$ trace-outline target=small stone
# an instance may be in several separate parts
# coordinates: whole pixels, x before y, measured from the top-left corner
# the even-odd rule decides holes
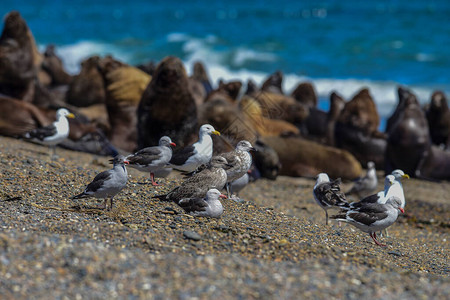
[[[187,230],[183,232],[183,236],[188,239],[190,239],[196,241],[200,240],[201,238],[201,236],[197,233],[193,231],[187,231]]]
[[[395,251],[391,251],[387,253],[393,255],[397,256],[401,256],[403,255],[399,252]]]

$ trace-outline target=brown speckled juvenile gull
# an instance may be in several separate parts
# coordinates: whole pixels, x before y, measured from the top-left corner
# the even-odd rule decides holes
[[[181,199],[177,204],[184,209],[188,213],[194,216],[199,216],[216,218],[220,217],[223,213],[223,207],[219,199],[220,198],[227,198],[219,190],[215,189],[211,189],[206,193],[206,197],[202,198],[189,198]]]
[[[313,189],[313,194],[316,201],[324,210],[326,214],[326,223],[328,226],[328,214],[327,210],[333,207],[345,207],[349,205],[345,199],[345,195],[341,192],[340,188],[341,178],[331,181],[326,173],[320,173],[317,178],[316,184]]]
[[[113,168],[109,170],[97,174],[91,183],[89,183],[83,192],[73,197],[74,200],[84,198],[90,197],[101,198],[105,198],[102,208],[106,208],[109,210],[113,208],[113,200],[114,196],[120,192],[126,185],[128,178],[127,170],[125,166],[126,162],[124,160],[124,156],[120,155],[111,160],[113,164]],[[107,201],[108,196],[110,199],[110,205],[108,208]]]
[[[401,206],[402,202],[398,197],[392,196],[387,200],[385,204],[373,203],[364,203],[359,207],[330,217],[333,219],[346,222],[356,227],[362,231],[367,232],[377,245],[382,246],[387,246],[378,242],[376,234],[377,231],[381,231],[392,225],[397,220],[399,211],[403,214],[404,210]]]
[[[179,186],[175,188],[166,195],[160,195],[153,197],[163,200],[173,201],[177,203],[182,199],[189,198],[204,197],[209,189],[214,188],[221,190],[227,182],[227,175],[224,168],[228,167],[228,163],[226,159],[221,156],[214,156],[206,168],[202,170],[190,177]]]
[[[248,172],[252,164],[252,157],[249,151],[255,150],[251,144],[251,143],[245,140],[241,140],[236,146],[235,150],[230,152],[219,154],[223,157],[229,162],[227,163],[231,166],[225,168],[227,175],[227,189],[228,197],[231,197],[232,191],[230,183],[238,179]]]
[[[158,146],[144,148],[126,157],[126,160],[129,164],[129,166],[143,172],[150,172],[150,176],[153,187],[154,186],[160,185],[155,182],[154,177],[154,173],[164,168],[169,162],[172,156],[172,150],[171,146],[176,146],[168,136],[164,136],[160,138]]]

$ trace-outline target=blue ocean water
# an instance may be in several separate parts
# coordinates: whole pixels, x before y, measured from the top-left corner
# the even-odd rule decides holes
[[[184,61],[189,72],[194,61],[201,60],[205,63],[214,82],[221,78],[227,80],[252,78],[259,83],[269,74],[280,69],[285,75],[285,89],[289,92],[299,81],[311,80],[322,100],[320,105],[325,108],[330,91],[336,91],[348,99],[363,86],[368,86],[382,116],[388,115],[397,101],[396,89],[398,85],[405,85],[412,89],[422,102],[428,102],[432,91],[440,89],[450,95],[450,22],[450,0],[389,0],[367,1],[354,0],[294,1],[285,0],[271,1],[220,0],[196,1],[165,0],[161,1],[121,1],[117,0],[99,1],[66,1],[2,0],[0,14],[4,15],[11,10],[18,10],[26,20],[40,46],[55,44],[69,71],[75,74],[79,69],[80,60],[94,54],[111,54],[132,65],[151,60],[157,61],[168,55],[176,55]]]

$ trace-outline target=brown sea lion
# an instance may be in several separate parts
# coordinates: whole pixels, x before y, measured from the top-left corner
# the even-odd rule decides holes
[[[55,50],[55,45],[48,45],[44,53],[44,57],[41,66],[42,69],[49,74],[51,80],[50,84],[54,86],[62,85],[66,85],[70,83],[72,76],[67,73],[64,68],[62,60],[56,55]]]
[[[0,93],[29,102],[33,102],[34,90],[34,81],[37,75],[37,70],[35,64],[33,46],[34,41],[30,37],[29,28],[24,20],[17,11],[13,11],[6,15],[3,31],[0,37]]]
[[[54,121],[50,118],[38,108],[34,105],[23,101],[5,96],[0,96],[0,135],[15,137],[21,137],[26,133],[39,127],[43,127],[51,124]]]
[[[276,71],[276,72],[270,75],[263,83],[261,87],[261,90],[266,92],[270,92],[274,93],[283,94],[282,82],[283,80],[283,73],[280,71]]]
[[[286,121],[297,126],[303,123],[307,118],[309,114],[309,109],[301,103],[296,102],[294,98],[282,94],[270,92],[262,91],[257,91],[250,95],[250,96],[256,99],[260,104],[263,111],[263,115],[268,118],[273,119],[277,119]]]
[[[268,179],[275,180],[279,174],[281,167],[281,163],[278,155],[276,151],[271,147],[267,145],[260,140],[257,140],[253,145],[256,150],[252,153],[254,165],[258,171],[260,176]]]
[[[260,136],[278,136],[282,134],[292,134],[296,135],[300,134],[300,130],[292,124],[283,120],[279,120],[266,118],[263,114],[263,110],[261,106],[258,101],[248,96],[244,96],[239,103],[239,107],[243,114],[246,118],[252,125],[252,126]]]
[[[308,82],[302,82],[304,83],[299,83],[292,93],[291,92],[291,97],[292,97],[297,101],[301,103],[310,108],[317,107],[318,99],[316,92],[312,83]]]
[[[167,135],[180,147],[187,145],[193,141],[198,137],[197,111],[194,99],[191,94],[188,87],[188,77],[183,64],[179,58],[172,56],[168,56],[159,63],[156,69],[153,77],[142,96],[138,110],[138,147],[141,148],[157,145],[161,136]]]
[[[199,124],[210,124],[221,133],[221,137],[213,137],[214,145],[215,148],[216,140],[222,139],[222,137],[226,137],[227,141],[222,141],[221,143],[231,144],[231,150],[234,150],[234,146],[241,140],[247,140],[252,143],[256,141],[257,137],[257,133],[252,125],[235,104],[223,99],[214,99],[203,104],[199,110]],[[226,152],[225,150],[218,153]],[[224,145],[224,147],[228,147],[228,145]]]
[[[251,79],[248,79],[247,81],[245,95],[250,95],[250,96],[255,94],[255,93],[259,91],[259,89],[255,81]]]
[[[418,105],[418,101],[416,97],[416,96],[407,89],[403,87],[398,87],[398,102],[396,107],[394,111],[388,119],[387,119],[385,131],[387,133],[397,120],[398,119],[398,115],[402,112],[405,107],[405,104],[407,100],[410,102],[415,101]]]
[[[217,89],[211,91],[207,98],[205,102],[219,99],[227,101],[233,104],[238,100],[238,98],[240,91],[242,87],[242,82],[237,80],[235,81],[225,82],[222,80],[220,80]]]
[[[384,154],[386,146],[386,136],[378,131],[380,120],[375,104],[366,87],[355,95],[350,101],[345,104],[335,125],[335,143],[337,147],[347,150],[351,153],[359,160],[361,164],[366,165],[370,160],[375,163],[377,168],[384,168]]]
[[[206,93],[206,96],[210,94],[213,90],[213,88],[207,71],[206,68],[202,62],[198,61],[194,63],[193,68],[192,78],[193,78],[198,81],[202,84]]]
[[[339,95],[335,92],[331,92],[333,93],[330,96],[330,106],[329,111],[327,117],[327,121],[326,138],[325,142],[326,144],[331,146],[335,146],[335,125],[341,113],[345,106],[345,102],[344,98]]]
[[[66,97],[69,104],[79,107],[86,107],[94,104],[105,103],[105,85],[103,77],[98,68],[99,67],[100,57],[96,56],[92,56],[81,62],[81,69],[79,74],[73,77],[72,81],[70,82]]]
[[[137,109],[142,96],[151,79],[149,75],[142,71],[134,67],[125,64],[110,57],[106,57],[99,62],[99,69],[103,76],[105,84],[106,97],[105,102],[108,113],[109,121],[111,129],[107,136],[113,145],[121,149],[131,152],[135,150],[137,145]]]
[[[437,145],[444,145],[448,150],[450,147],[450,111],[448,105],[447,100],[444,93],[440,91],[437,91],[432,94],[430,104],[426,112],[426,116],[427,118],[432,142]]]
[[[344,108],[341,112],[338,122],[344,125],[361,130],[364,134],[371,135],[377,131],[380,123],[380,118],[378,113],[376,107],[375,103],[370,94],[368,88],[363,88],[349,101],[345,104]]]
[[[262,137],[261,141],[274,149],[277,153],[280,159],[281,165],[280,175],[284,175],[298,177],[315,177],[318,173],[325,172],[334,178],[352,179],[361,175],[362,170],[361,164],[357,161],[355,157],[348,152],[344,150],[322,145],[315,142],[304,139],[300,137]]]
[[[431,142],[427,120],[424,112],[420,106],[415,96],[410,92],[403,88],[399,88],[399,100],[401,97],[401,107],[393,113],[396,114],[396,119],[392,119],[392,124],[388,132],[387,147],[386,146],[385,172],[390,173],[395,169],[402,169],[404,172],[415,176],[420,162],[424,159],[431,146]]]
[[[430,149],[427,151],[422,159],[419,163],[415,175],[416,177],[429,180],[450,180],[450,150],[445,150],[435,145],[431,145]]]
[[[152,76],[153,76],[155,69],[156,71],[156,66],[157,64],[153,61],[148,61],[146,62],[145,62],[136,66],[139,69]]]

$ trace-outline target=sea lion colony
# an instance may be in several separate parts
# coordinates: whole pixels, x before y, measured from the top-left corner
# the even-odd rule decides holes
[[[363,87],[348,102],[335,92],[330,95],[330,112],[318,110],[313,82],[300,82],[290,95],[282,89],[283,73],[278,71],[267,78],[260,87],[250,80],[246,92],[242,90],[244,84],[238,81],[229,82],[221,81],[217,86],[208,79],[207,68],[200,62],[195,64],[192,77],[188,74],[179,58],[169,56],[157,63],[152,62],[138,67],[128,65],[110,56],[104,57],[92,56],[83,61],[80,73],[74,76],[67,75],[53,45],[48,46],[44,53],[39,53],[33,36],[25,21],[18,12],[12,11],[5,18],[0,44],[0,134],[20,138],[30,130],[52,124],[58,108],[65,107],[77,116],[71,121],[69,139],[60,145],[67,148],[104,155],[113,155],[119,152],[126,154],[143,148],[157,145],[160,138],[166,134],[181,148],[194,142],[200,125],[208,123],[223,134],[214,138],[214,154],[232,150],[237,142],[244,139],[260,145],[271,157],[278,156],[278,160],[265,158],[261,153],[253,156],[260,174],[269,174],[272,179],[279,175],[312,177],[321,172],[345,179],[352,179],[362,175],[362,166],[371,161],[388,173],[395,169],[403,169],[413,176],[433,180],[450,180],[450,133],[449,110],[445,94],[436,90],[427,106],[421,108],[413,92],[404,87],[398,87],[398,105],[388,121],[385,133],[378,131],[380,120],[375,103],[368,89]]]

